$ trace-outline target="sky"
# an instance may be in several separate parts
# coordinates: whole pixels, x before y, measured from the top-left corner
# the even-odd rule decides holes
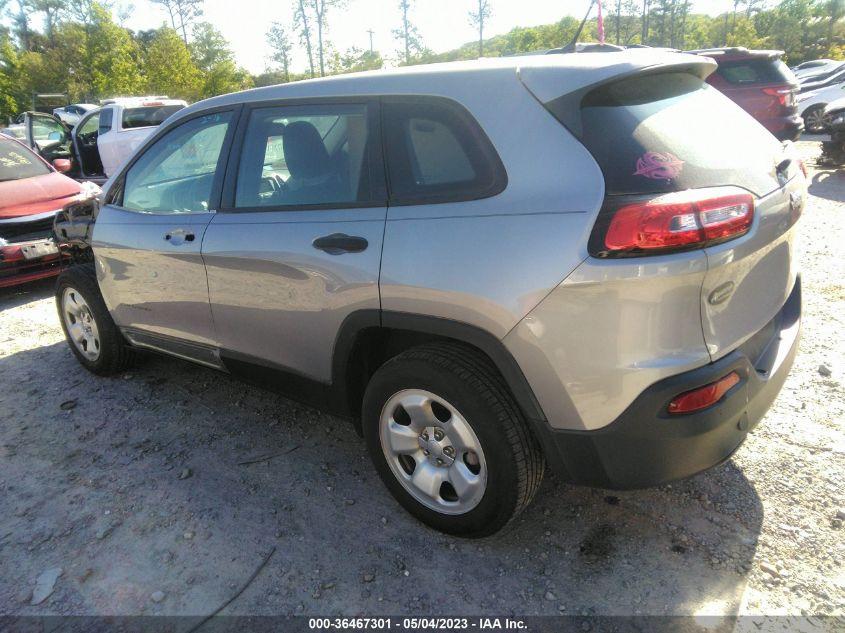
[[[229,41],[239,64],[254,74],[262,72],[267,68],[270,51],[265,41],[265,34],[272,20],[292,27],[293,0],[206,0],[204,20],[211,22]],[[373,30],[373,46],[386,58],[395,57],[399,46],[391,32],[400,25],[400,17],[397,0],[347,0],[346,9],[335,9],[329,16],[329,30],[327,37],[338,51],[343,52],[353,46],[364,49],[369,47],[368,30]],[[475,2],[471,0],[416,0],[411,16],[426,46],[436,52],[450,50],[475,39],[477,35],[468,18],[468,12]],[[484,37],[505,33],[516,26],[531,26],[555,22],[567,14],[582,18],[590,0],[490,0],[492,15]],[[147,0],[122,0],[134,4],[134,11],[124,25],[135,30],[157,28],[168,19],[163,8]],[[693,0],[693,11],[718,15],[732,7],[733,0]],[[293,68],[298,71],[304,70],[307,60],[294,36]],[[609,13],[616,0],[604,0],[605,14]]]

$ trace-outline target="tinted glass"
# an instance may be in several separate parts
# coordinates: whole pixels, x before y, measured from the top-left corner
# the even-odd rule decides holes
[[[737,185],[762,195],[779,187],[773,169],[782,150],[780,143],[754,119],[722,94],[693,75],[677,73],[633,77],[601,88],[587,95],[582,103],[583,142],[603,170],[608,194],[667,192],[699,187]]]
[[[214,178],[228,127],[231,114],[227,112],[209,115],[193,119],[171,130],[149,147],[127,172],[124,186],[123,207],[130,210],[149,213],[187,213],[208,211]]]
[[[332,204],[341,205],[370,200],[368,165],[366,158],[368,138],[367,109],[365,105],[320,105],[261,108],[251,111],[240,159],[235,204],[240,208]]]
[[[396,203],[441,202],[479,198],[498,193],[504,186],[503,170],[494,149],[478,125],[463,108],[443,99],[416,98],[412,100],[387,100],[383,106],[386,155],[392,201]]]
[[[720,62],[717,69],[716,73],[728,82],[732,84],[744,85],[761,83],[794,83],[795,79],[793,73],[781,59],[754,59]]]
[[[9,141],[0,139],[0,181],[6,181],[23,179],[50,173],[50,169],[30,151],[16,142]]]
[[[106,108],[101,110],[99,120],[99,134],[103,134],[111,130],[113,117],[113,110],[110,108]]]
[[[141,127],[158,126],[172,114],[182,109],[185,106],[179,105],[172,105],[170,106],[148,107],[127,108],[123,110],[122,117],[122,129],[129,129]]]

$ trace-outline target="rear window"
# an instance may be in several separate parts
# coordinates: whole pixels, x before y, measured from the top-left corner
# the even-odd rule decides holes
[[[396,204],[421,204],[479,199],[497,194],[505,188],[507,179],[501,161],[485,134],[467,111],[456,103],[441,98],[417,97],[410,99],[396,97],[384,100],[383,113],[386,157],[389,176],[391,203]]]
[[[142,127],[157,126],[170,116],[184,107],[181,105],[171,105],[169,106],[160,106],[156,107],[150,106],[145,107],[127,108],[123,110],[122,119],[122,129],[129,129]]]
[[[787,66],[782,60],[775,58],[761,58],[753,59],[719,62],[716,74],[731,84],[738,85],[780,83],[794,83],[794,76]]]
[[[0,182],[23,179],[50,173],[50,169],[30,151],[15,142],[0,140]]]
[[[682,72],[632,77],[600,88],[588,94],[582,102],[582,140],[603,170],[608,195],[662,193],[709,186],[737,185],[762,196],[778,187],[773,167],[775,157],[780,155],[781,147],[777,140],[754,119],[726,97],[697,77]]]

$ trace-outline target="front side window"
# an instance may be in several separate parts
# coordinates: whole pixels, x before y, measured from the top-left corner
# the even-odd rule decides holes
[[[172,129],[150,146],[127,172],[123,192],[123,207],[133,211],[158,214],[199,213],[208,211],[217,167],[232,114],[225,112],[198,117]]]
[[[369,172],[366,158],[368,139],[367,107],[363,105],[316,105],[257,108],[251,112],[241,152],[234,205],[238,208],[297,206],[320,204],[342,205],[368,201],[370,197]]]
[[[77,136],[90,136],[94,133],[98,133],[100,126],[100,118],[101,114],[99,112],[92,115],[84,121],[77,132]]]
[[[493,147],[478,125],[462,107],[443,99],[416,98],[412,100],[389,100],[383,104],[386,155],[392,201],[396,204],[404,204],[457,201],[487,197],[501,191],[505,183],[504,171]]]

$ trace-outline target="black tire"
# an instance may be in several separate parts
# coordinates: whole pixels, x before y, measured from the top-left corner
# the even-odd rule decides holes
[[[55,298],[59,319],[70,349],[83,367],[95,374],[102,376],[110,376],[124,371],[134,361],[134,352],[126,343],[114,322],[105,305],[97,282],[94,264],[81,264],[72,266],[61,273],[57,281]],[[96,324],[99,343],[99,355],[93,360],[85,356],[77,347],[71,339],[63,311],[62,301],[66,289],[73,289],[84,299]]]
[[[805,130],[809,133],[824,133],[827,129],[827,122],[823,119],[818,119],[817,116],[825,110],[825,104],[817,104],[807,109],[802,116],[805,123]]]
[[[377,471],[389,490],[404,508],[424,523],[442,532],[472,538],[490,535],[502,529],[530,503],[542,480],[545,465],[539,445],[529,429],[521,411],[499,373],[487,358],[472,348],[457,344],[435,343],[411,349],[393,358],[376,371],[366,388],[362,413],[362,425],[369,452]],[[426,506],[411,495],[393,473],[382,448],[380,436],[380,421],[382,410],[391,397],[404,389],[420,389],[436,394],[458,410],[477,436],[487,463],[487,483],[483,496],[476,506],[463,514],[444,514]]]

